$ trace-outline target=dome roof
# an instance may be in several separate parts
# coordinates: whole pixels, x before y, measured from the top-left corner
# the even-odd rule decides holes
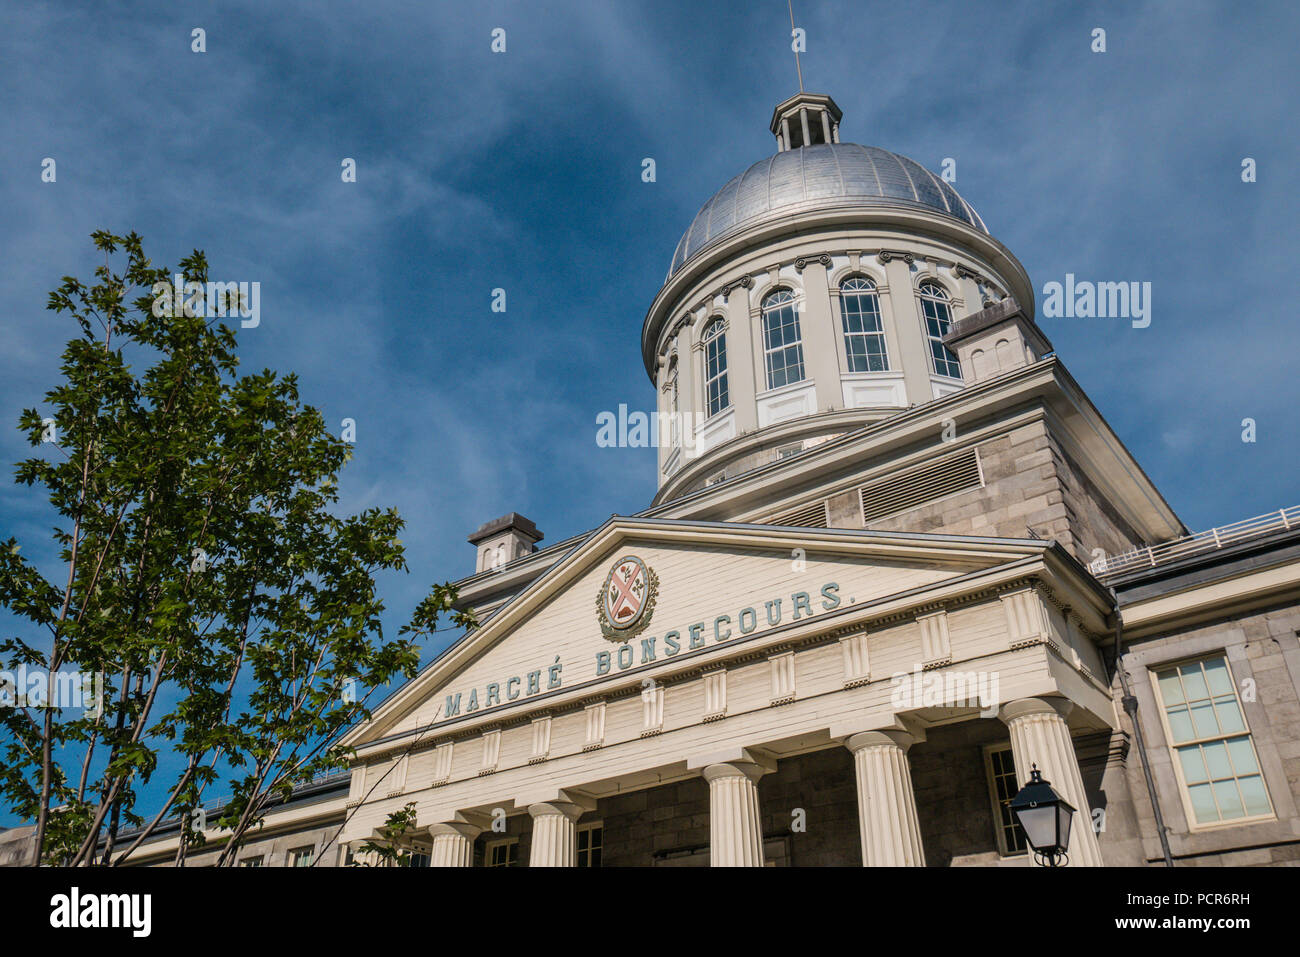
[[[863,205],[917,207],[947,215],[988,234],[988,230],[974,209],[948,184],[912,160],[885,150],[848,143],[827,143],[786,150],[759,161],[723,186],[700,210],[678,244],[668,275],[669,279],[701,250],[747,227],[804,209]]]

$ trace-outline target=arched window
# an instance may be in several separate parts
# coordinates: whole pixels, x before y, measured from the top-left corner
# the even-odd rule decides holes
[[[961,378],[961,370],[957,358],[941,341],[951,327],[951,316],[948,295],[940,284],[927,280],[920,285],[919,294],[933,371],[939,375]]]
[[[670,360],[666,377],[666,390],[668,398],[670,421],[671,445],[676,448],[680,443],[679,410],[678,360],[675,353]]]
[[[876,287],[873,281],[863,276],[854,276],[843,281],[840,286],[840,303],[848,372],[870,372],[887,371],[889,367]]]
[[[707,411],[708,416],[713,416],[729,407],[726,344],[723,318],[714,316],[703,329],[701,339],[703,346],[705,365],[705,384]]]
[[[762,305],[762,318],[765,361],[768,390],[804,380],[804,366],[799,322],[795,295],[788,289],[779,289],[766,296]]]

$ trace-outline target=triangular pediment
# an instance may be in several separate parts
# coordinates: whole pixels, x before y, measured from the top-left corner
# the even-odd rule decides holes
[[[918,603],[946,584],[1037,559],[1050,544],[1046,542],[625,518],[615,518],[591,534],[582,544],[381,704],[368,724],[353,731],[343,743],[358,746],[420,729],[456,728],[569,702],[575,695],[600,695],[604,689],[694,661],[702,664],[730,645],[738,649],[828,623],[830,618],[865,605],[914,598]],[[610,584],[616,568],[624,587]]]

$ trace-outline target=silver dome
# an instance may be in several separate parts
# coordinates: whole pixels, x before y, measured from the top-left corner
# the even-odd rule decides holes
[[[788,150],[759,161],[723,186],[700,210],[676,247],[669,278],[700,251],[748,226],[790,211],[789,207],[800,205],[815,208],[849,205],[912,206],[943,213],[988,234],[988,230],[974,209],[948,184],[912,160],[885,150],[848,143],[830,143]]]

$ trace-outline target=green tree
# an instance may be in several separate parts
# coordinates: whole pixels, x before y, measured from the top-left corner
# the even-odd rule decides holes
[[[364,842],[360,847],[360,852],[371,854],[378,862],[373,865],[354,862],[357,866],[412,867],[412,854],[409,835],[417,828],[417,815],[415,802],[410,802],[401,809],[389,813],[377,839]]]
[[[399,515],[392,509],[337,516],[337,475],[350,456],[350,445],[329,433],[318,410],[300,403],[296,378],[268,370],[240,375],[234,330],[199,309],[201,293],[172,309],[158,307],[171,270],[152,266],[137,235],[117,236],[101,231],[91,237],[105,258],[90,286],[66,276],[47,306],[77,326],[64,351],[61,381],[45,396],[46,414],[25,409],[19,424],[38,453],[17,465],[16,481],[44,489],[58,522],[53,533],[62,564],[56,580],[46,579],[13,537],[0,544],[0,605],[28,625],[26,634],[0,638],[0,667],[46,669],[46,705],[1,709],[0,794],[15,811],[37,821],[38,860],[70,864],[120,864],[169,816],[180,816],[185,833],[177,859],[204,837],[190,824],[206,790],[219,780],[232,796],[215,822],[226,841],[218,863],[231,865],[245,836],[260,823],[269,804],[325,770],[346,766],[348,756],[331,745],[341,732],[367,717],[372,690],[417,669],[417,641],[447,616],[456,627],[471,624],[469,615],[453,610],[454,589],[436,585],[395,639],[384,639],[375,575],[405,568]],[[101,676],[103,693],[98,708],[51,707],[60,670]],[[185,762],[148,820],[137,806],[138,791],[155,774],[161,749],[171,749]],[[207,284],[209,267],[197,250],[179,264],[184,283]],[[127,827],[140,829],[128,845],[118,839]]]

